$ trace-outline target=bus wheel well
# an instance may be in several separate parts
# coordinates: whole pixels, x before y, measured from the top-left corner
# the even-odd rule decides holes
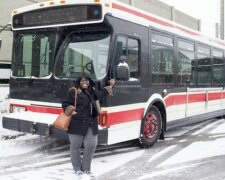
[[[166,130],[166,112],[165,107],[163,103],[159,101],[157,101],[152,104],[153,105],[158,108],[158,109],[160,112],[162,120],[162,127],[160,136],[159,140],[160,139],[164,140],[164,133]]]
[[[159,138],[161,134],[162,120],[160,112],[158,108],[153,105],[151,105],[143,118],[142,122],[141,123],[141,128],[139,140],[141,147],[148,148],[152,146],[156,143]]]

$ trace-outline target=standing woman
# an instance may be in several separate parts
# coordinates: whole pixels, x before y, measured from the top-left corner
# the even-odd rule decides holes
[[[83,173],[91,175],[91,164],[94,153],[97,145],[98,135],[98,125],[97,118],[99,114],[97,106],[95,102],[100,99],[99,98],[94,88],[95,83],[87,74],[83,74],[78,77],[76,84],[77,97],[76,102],[76,110],[74,106],[75,94],[75,88],[71,88],[62,104],[63,109],[67,115],[73,115],[68,130],[70,145],[71,160],[72,164],[74,170],[76,175],[82,175]],[[102,96],[112,95],[112,88],[114,85],[114,80],[110,80],[110,86],[108,86],[103,89]],[[83,157],[81,159],[81,148],[82,142],[84,146]]]

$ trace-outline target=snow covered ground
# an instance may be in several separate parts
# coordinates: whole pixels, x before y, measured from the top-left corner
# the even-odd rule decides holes
[[[6,112],[7,110],[8,101],[7,100],[9,92],[9,87],[5,85],[3,86],[4,85],[1,86],[0,84],[0,112]]]
[[[9,96],[9,86],[7,85],[0,85],[0,137],[2,137],[4,135],[10,135],[11,131],[7,131],[2,128],[1,114],[3,113],[7,113],[9,109],[8,94]]]
[[[66,143],[62,145],[55,139],[41,137],[34,135],[24,135],[26,136],[21,136],[15,139],[11,139],[7,140],[1,139],[0,142],[0,179],[3,180],[45,180],[50,179],[63,180],[72,180],[75,178],[73,173],[72,166],[70,162],[69,149],[69,144]],[[101,153],[97,153],[93,161],[92,170],[96,177],[119,167],[123,165],[137,157],[141,156],[144,151],[143,148],[133,152],[131,150],[137,148],[130,148],[129,152],[123,153],[118,154],[120,155],[101,155]],[[84,177],[81,179],[90,179],[90,177]]]
[[[201,179],[208,180],[214,179],[219,180],[225,179],[224,167],[225,161],[225,119],[212,119],[212,120],[195,125],[175,129],[166,133],[166,139],[157,143],[154,147],[147,149],[143,149],[136,147],[123,148],[110,151],[95,153],[92,165],[92,170],[96,180],[122,180],[126,179],[131,180],[135,179],[158,180],[164,179],[177,180]],[[75,179],[70,161],[69,146],[67,142],[60,141],[56,139],[27,134],[27,135],[16,132],[3,129],[0,127],[0,180],[70,180]],[[1,110],[7,106],[7,102],[1,102]],[[6,89],[0,92],[1,96],[8,94]],[[10,135],[17,138],[7,139]],[[1,120],[2,112],[0,115],[0,125],[1,127]],[[86,176],[81,179],[91,179]]]
[[[66,142],[61,143],[61,142],[55,139],[51,138],[42,137],[35,135],[30,135],[8,130],[2,128],[2,117],[3,113],[7,113],[8,109],[8,103],[7,96],[9,91],[8,87],[0,87],[0,155],[0,179],[3,180],[43,180],[47,179],[66,180],[74,179],[74,176],[71,163],[70,164],[69,148],[69,144]],[[144,150],[142,149],[132,152],[132,148],[130,152],[122,153],[119,155],[115,155],[103,156],[100,154],[95,155],[92,169],[95,176],[98,176],[117,168],[128,162],[136,157],[141,156]],[[83,179],[90,179],[87,177],[83,177]]]
[[[56,149],[64,147],[54,147],[58,144],[56,139],[47,138],[34,135],[25,135],[25,136],[21,133],[4,129],[2,127],[2,123],[1,118],[4,111],[5,114],[8,109],[8,102],[6,98],[9,91],[8,87],[0,87],[0,108],[1,112],[0,117],[0,180],[15,179],[21,179],[25,180],[36,179],[55,179],[73,179],[73,174],[72,167],[70,163],[69,151],[64,151],[57,154],[51,155],[45,155],[45,152],[58,150]],[[116,156],[111,156],[102,158],[98,158],[94,159],[93,166],[93,170],[95,173],[95,175],[99,175],[105,172],[120,166],[125,163],[137,156],[141,155],[142,151],[140,148],[140,151],[128,153],[120,155],[121,161],[119,162]],[[15,137],[20,136],[15,139],[11,139],[5,140],[5,137]],[[70,147],[67,145],[67,149]],[[43,167],[45,168],[38,168]],[[14,173],[19,172],[21,173]]]
[[[163,176],[176,179],[177,173],[184,170],[187,171],[191,168],[195,168],[210,161],[210,158],[215,160],[216,158],[225,156],[225,122],[224,118],[219,120],[213,120],[209,123],[202,123],[196,126],[191,126],[171,131],[166,134],[167,138],[163,141],[159,141],[155,146],[149,149],[141,149],[134,147],[116,150],[108,155],[107,152],[97,153],[95,155],[92,166],[92,170],[97,180],[106,180],[110,179],[114,180],[131,179],[159,179]],[[58,140],[34,135],[26,135],[15,138],[17,139],[0,139],[0,180],[53,180],[70,180],[74,179],[72,167],[70,163],[69,148],[69,144],[65,143],[61,143]],[[183,174],[181,179],[189,179],[187,174]],[[88,179],[87,177],[83,177],[83,179]],[[196,130],[192,132],[193,128]]]

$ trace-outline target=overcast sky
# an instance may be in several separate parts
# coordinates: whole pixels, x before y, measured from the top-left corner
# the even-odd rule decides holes
[[[220,0],[159,0],[171,6],[173,6],[177,9],[197,19],[200,19],[202,22],[202,32],[207,35],[214,37],[215,37],[215,23],[220,23]]]

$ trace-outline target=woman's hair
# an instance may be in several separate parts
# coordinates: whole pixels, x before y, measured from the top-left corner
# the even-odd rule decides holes
[[[75,83],[75,87],[80,88],[80,83],[83,78],[89,81],[89,86],[92,86],[89,88],[93,88],[95,86],[95,82],[87,75],[89,74],[84,73],[80,75],[77,79]]]
[[[92,94],[92,96],[93,94],[96,100],[97,96],[97,93],[94,88],[95,84],[95,82],[87,75],[89,74],[84,73],[80,75],[77,79],[75,83],[75,87],[78,88],[80,88],[81,90],[80,83],[83,78],[90,81],[89,82],[88,92]]]

